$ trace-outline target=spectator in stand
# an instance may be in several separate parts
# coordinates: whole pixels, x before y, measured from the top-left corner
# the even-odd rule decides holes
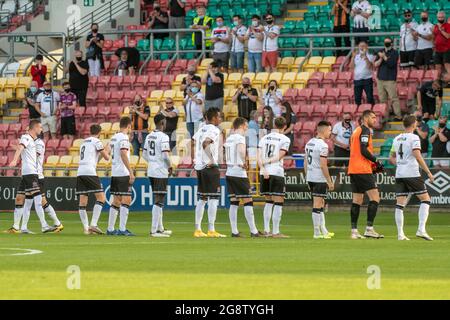
[[[67,80],[63,84],[63,91],[60,95],[60,100],[59,105],[61,125],[60,127],[61,133],[64,139],[68,139],[74,137],[76,133],[75,110],[77,106],[77,97],[71,90],[70,84]]]
[[[441,81],[437,80],[432,81],[428,81],[424,82],[418,87],[417,94],[417,98],[418,110],[422,113],[424,122],[426,122],[430,119],[435,119],[436,110],[440,110],[442,104],[443,90],[441,85]]]
[[[290,140],[291,141],[290,146],[288,152],[289,155],[292,155],[292,153],[294,142],[294,127],[297,120],[295,113],[293,111],[291,106],[289,102],[284,102],[282,103],[281,104],[281,116],[286,119],[286,128],[283,134],[287,136]]]
[[[57,124],[56,114],[59,101],[60,103],[60,96],[57,92],[53,90],[50,82],[46,81],[43,85],[44,91],[40,93],[36,100],[36,110],[40,113],[41,117],[41,122],[43,130],[44,135],[48,138],[50,133],[50,138],[56,138]]]
[[[134,75],[135,71],[134,67],[130,65],[128,53],[126,50],[122,50],[120,54],[120,59],[117,68],[117,75],[119,76]]]
[[[352,117],[351,113],[343,113],[343,118],[341,122],[336,123],[333,127],[332,134],[331,138],[334,144],[334,156],[341,158],[350,158],[350,138],[353,132],[356,128],[355,124],[352,121]],[[347,167],[349,160],[335,160],[335,166],[342,167]]]
[[[261,96],[261,98],[260,102],[263,106],[271,108],[273,112],[275,117],[280,117],[281,113],[280,105],[283,99],[282,91],[278,88],[278,84],[276,80],[271,80],[268,84],[266,92]]]
[[[150,116],[150,108],[146,105],[146,101],[142,97],[141,95],[137,94],[134,100],[134,104],[130,108],[130,117],[132,121],[132,136],[131,143],[133,147],[133,155],[139,155],[141,150],[144,146],[145,139],[148,134],[148,120]]]
[[[415,55],[417,47],[417,42],[418,38],[416,32],[418,25],[416,21],[412,17],[412,11],[409,9],[404,9],[404,22],[401,26],[400,31],[400,66],[403,68],[410,68],[414,66]]]
[[[421,152],[423,157],[426,158],[428,157],[429,141],[428,137],[429,133],[429,128],[427,124],[423,119],[422,114],[419,112],[420,113],[416,115],[417,122],[417,126],[415,132],[414,130],[414,134],[418,135],[420,139],[421,145]]]
[[[335,0],[333,8],[331,13],[334,17],[334,22],[333,33],[350,33],[350,13],[351,9],[349,0]],[[342,46],[342,37],[336,37],[335,40],[336,47],[341,48]],[[337,50],[336,53],[337,56],[347,55],[349,49],[344,50]],[[345,47],[351,47],[350,37],[344,37]]]
[[[188,73],[186,77],[183,78],[180,88],[184,93],[184,96],[185,98],[192,82],[197,82],[201,87],[201,82],[202,80],[200,76],[196,75],[196,69],[195,65],[189,65],[187,69]]]
[[[155,1],[153,5],[153,10],[150,14],[148,23],[150,31],[151,30],[161,30],[168,29],[169,23],[169,19],[167,11],[163,11],[158,1]],[[156,39],[163,39],[167,37],[168,37],[168,33],[153,33],[153,37]],[[150,39],[150,33],[146,38]]]
[[[445,14],[444,10],[437,13],[437,23],[434,27],[433,31],[435,48],[434,63],[438,71],[440,76],[445,69],[447,73],[450,73],[450,23],[446,22]]]
[[[432,158],[437,158],[439,159],[433,161],[433,165],[438,168],[450,168],[450,160],[441,160],[438,158],[448,158],[450,157],[449,151],[448,153],[447,148],[447,143],[450,138],[450,130],[446,127],[447,121],[447,117],[442,115],[439,119],[439,122],[438,126],[433,127],[433,131],[429,141],[432,143],[433,148],[432,153]]]
[[[238,106],[238,116],[250,120],[250,115],[252,111],[257,109],[258,93],[257,89],[251,87],[251,81],[248,77],[242,78],[242,84],[236,92],[231,101]]]
[[[219,66],[216,62],[212,62],[208,67],[208,72],[204,76],[202,80],[202,84],[206,84],[205,97],[205,111],[213,107],[218,109],[222,111],[224,103],[224,75],[219,72]]]
[[[27,91],[25,95],[25,99],[24,101],[29,111],[29,114],[30,120],[40,120],[41,118],[41,114],[37,111],[36,106],[36,102],[37,98],[42,91],[43,90],[39,89],[38,84],[36,81],[32,81],[30,87]]]
[[[186,0],[170,0],[169,5],[169,29],[182,29],[186,28],[185,21],[186,12],[185,11]],[[175,33],[171,33],[171,37],[175,39]],[[181,32],[180,35],[180,40],[183,34]]]
[[[359,106],[362,102],[362,95],[364,91],[366,93],[367,103],[374,105],[372,72],[373,68],[374,56],[369,53],[368,48],[367,42],[362,39],[359,43],[358,48],[352,52],[352,57],[350,63],[350,68],[353,69],[354,75],[354,89],[355,103]]]
[[[417,49],[415,54],[414,63],[417,68],[429,69],[433,62],[433,24],[429,22],[428,12],[424,10],[421,14],[421,22],[413,33],[414,36],[417,37]]]
[[[220,16],[216,18],[216,23],[217,27],[212,30],[212,35],[211,40],[214,45],[213,54],[213,58],[214,60],[222,70],[223,72],[228,73],[228,69],[230,56],[230,41],[231,43],[230,35],[230,31],[228,27],[224,25],[224,17]]]
[[[193,24],[190,28],[194,30],[205,30],[205,38],[211,38],[211,33],[213,21],[212,17],[206,16],[206,8],[202,6],[197,7],[197,17],[193,19]],[[193,44],[196,48],[196,50],[202,50],[203,42],[202,36],[200,32],[193,32],[192,36],[192,40]],[[211,40],[205,40],[205,48],[208,50],[211,46]]]
[[[160,110],[159,112],[163,114],[166,118],[166,126],[164,132],[164,133],[168,135],[170,140],[170,149],[172,150],[175,148],[176,144],[176,137],[175,133],[177,128],[179,115],[178,114],[178,109],[175,107],[174,102],[172,98],[166,98],[165,101],[165,107],[160,106]]]
[[[48,67],[42,63],[44,59],[42,55],[38,54],[35,59],[35,65],[31,65],[31,71],[30,71],[32,78],[33,81],[36,81],[38,88],[42,88],[43,85],[46,80],[47,68]]]
[[[86,58],[88,62],[89,66],[89,70],[90,76],[97,76],[97,77],[101,75],[101,71],[104,67],[103,57],[103,53],[102,49],[104,45],[104,39],[105,41],[104,35],[98,32],[99,27],[97,23],[93,23],[91,26],[91,33],[87,37],[85,45],[86,49]]]
[[[280,30],[279,26],[275,25],[275,21],[272,14],[267,14],[265,17],[266,26],[264,28],[264,37],[262,57],[262,65],[267,73],[276,72],[277,68],[278,58],[278,38],[280,34]]]
[[[252,24],[248,29],[244,40],[248,40],[248,71],[255,73],[262,72],[262,54],[264,35],[264,26],[260,22],[260,17],[257,15],[252,15]]]
[[[244,67],[245,45],[245,36],[247,33],[247,29],[242,23],[242,17],[236,14],[233,18],[233,27],[231,30],[232,41],[231,52],[231,72],[237,72],[244,73]]]
[[[372,14],[372,9],[369,1],[365,0],[358,0],[353,3],[351,13],[352,18],[353,16],[353,33],[369,33],[369,19]],[[355,43],[357,46],[361,40],[367,43],[369,39],[368,36],[361,36],[363,37],[357,36],[359,37],[355,37]]]
[[[263,112],[260,124],[260,129],[264,131],[260,131],[260,137],[258,138],[262,138],[265,135],[270,133],[273,128],[273,124],[275,117],[275,116],[271,107],[265,106],[263,110]]]
[[[251,146],[256,148],[257,146],[259,132],[260,128],[259,123],[262,121],[259,119],[260,115],[257,110],[252,110],[250,113],[249,128],[249,142],[252,142]]]
[[[397,52],[393,47],[393,43],[391,38],[385,38],[384,43],[385,48],[383,50],[379,51],[375,59],[374,66],[378,67],[377,76],[377,86],[380,103],[388,104],[388,99],[391,101],[393,110],[395,114],[395,121],[402,121],[401,110],[397,90],[397,65],[399,56]]]
[[[192,139],[199,125],[203,118],[204,104],[204,97],[200,90],[201,86],[196,82],[192,82],[188,91],[187,90],[187,95],[184,101],[185,112],[186,116],[186,127]]]
[[[89,78],[88,74],[89,70],[89,65],[87,61],[83,60],[83,52],[78,50],[75,53],[75,59],[70,62],[68,69],[69,75],[69,79],[71,91],[75,94],[78,99],[78,103],[80,107],[86,107],[86,98],[89,85]]]

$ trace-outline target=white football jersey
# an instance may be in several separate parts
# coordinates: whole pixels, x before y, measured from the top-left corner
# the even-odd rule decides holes
[[[396,178],[409,178],[420,177],[419,165],[416,159],[413,154],[413,150],[421,150],[421,145],[419,136],[412,133],[402,133],[394,139],[392,147],[391,152],[396,154]]]
[[[102,142],[97,138],[93,137],[89,137],[81,144],[80,149],[80,156],[79,165],[77,173],[77,176],[97,176],[96,168],[100,156],[100,152],[104,149]]]
[[[327,181],[322,171],[320,161],[322,157],[328,158],[328,146],[323,139],[315,138],[310,139],[305,147],[305,156],[307,163],[307,175],[306,180],[309,182],[326,183]]]
[[[148,167],[147,171],[148,177],[159,178],[168,178],[169,171],[168,170],[169,168],[164,160],[163,156],[163,152],[170,152],[170,141],[168,135],[160,131],[156,130],[147,135],[144,146],[143,150],[143,154],[144,158],[148,163]]]
[[[210,149],[212,154],[213,160],[213,165],[218,165],[219,157],[219,150],[220,136],[221,132],[219,128],[211,124],[206,124],[198,130],[194,136],[195,144],[195,170],[201,170],[205,168],[211,160],[206,154],[203,148],[203,142],[207,139],[213,140],[211,146],[210,144]]]
[[[124,164],[122,160],[121,154],[121,150],[127,150],[127,156],[130,161],[130,143],[128,135],[124,134],[120,132],[114,135],[111,140],[112,160],[112,176],[115,177],[131,176],[129,171]]]
[[[26,134],[22,135],[19,144],[23,145],[24,149],[21,154],[22,170],[22,175],[38,175],[38,164],[37,157],[35,140],[33,138],[30,134],[26,133]]]
[[[37,156],[38,174],[38,178],[40,179],[44,179],[43,169],[45,156],[45,142],[41,139],[39,138],[35,140],[36,150]]]
[[[259,146],[258,146],[261,151],[262,157],[262,161],[264,162],[270,159],[277,158],[282,150],[288,152],[290,144],[290,139],[286,136],[277,132],[273,132],[260,139]],[[274,163],[268,164],[265,165],[265,168],[269,175],[284,177],[283,159]]]
[[[246,148],[246,140],[244,136],[240,134],[231,134],[227,139],[224,146],[225,150],[225,155],[227,167],[226,176],[230,176],[237,177],[247,178],[247,173],[244,168],[246,159],[238,150],[238,145],[244,145]]]

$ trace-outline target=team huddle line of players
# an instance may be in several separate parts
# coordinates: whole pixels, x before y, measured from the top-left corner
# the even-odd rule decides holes
[[[205,112],[205,120],[193,137],[194,147],[194,166],[198,180],[198,199],[195,210],[195,237],[221,238],[226,236],[214,230],[220,194],[220,181],[219,158],[223,154],[227,165],[226,182],[230,202],[229,215],[232,237],[242,237],[237,225],[238,208],[243,203],[245,217],[252,237],[288,238],[279,231],[285,195],[285,175],[283,161],[289,150],[290,139],[281,133],[286,127],[286,121],[282,116],[274,119],[274,130],[260,139],[258,146],[257,160],[260,171],[260,192],[265,198],[263,213],[265,231],[259,231],[256,226],[249,178],[247,174],[248,160],[246,139],[248,127],[247,120],[239,117],[234,120],[232,132],[222,146],[223,133],[218,127],[221,121],[219,109],[211,108]],[[103,158],[108,161],[112,159],[112,168],[110,192],[112,196],[106,235],[135,236],[126,228],[132,195],[132,188],[135,178],[130,163],[130,147],[131,119],[123,116],[120,120],[120,131],[113,136],[109,144],[104,146],[99,139],[101,127],[95,123],[90,129],[90,136],[81,144],[76,192],[79,197],[79,213],[85,234],[105,234],[97,225],[106,200],[103,188],[96,172],[97,163]],[[350,212],[352,239],[373,238],[385,238],[373,229],[380,199],[374,174],[383,170],[383,164],[373,156],[372,132],[377,116],[369,110],[363,113],[361,126],[353,132],[350,142],[350,158],[348,170],[351,179],[353,199]],[[32,120],[27,133],[23,135],[10,166],[15,168],[20,158],[22,162],[22,178],[18,189],[13,225],[7,233],[32,233],[27,226],[33,204],[42,226],[42,232],[61,232],[64,228],[45,196],[43,168],[45,149],[40,121]],[[413,134],[417,124],[413,115],[404,117],[405,132],[395,137],[391,153],[391,162],[396,163],[397,200],[395,214],[399,240],[410,240],[403,232],[403,211],[411,195],[416,195],[421,202],[419,209],[419,225],[416,236],[428,240],[433,240],[427,233],[425,228],[429,213],[430,199],[420,171],[421,167],[433,182],[433,176],[422,157],[419,137]],[[164,115],[158,114],[154,117],[155,129],[146,138],[142,155],[148,163],[147,175],[154,195],[150,237],[170,237],[172,231],[165,229],[163,223],[163,209],[167,193],[168,179],[172,172],[169,137],[164,133],[166,122]],[[315,239],[331,239],[335,233],[327,231],[324,212],[327,191],[333,191],[334,187],[328,168],[328,144],[324,141],[330,138],[332,128],[328,121],[320,121],[317,128],[317,135],[306,144],[304,169],[313,200],[312,217]],[[358,231],[357,226],[364,193],[368,195],[367,225],[363,236]],[[87,212],[88,194],[94,194],[96,199],[90,224]],[[208,216],[208,232],[202,232],[202,222],[206,205]],[[47,212],[55,225],[49,226],[45,219]],[[119,215],[119,228],[116,230],[116,222]]]

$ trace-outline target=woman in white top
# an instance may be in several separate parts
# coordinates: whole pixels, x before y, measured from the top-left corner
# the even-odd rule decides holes
[[[281,110],[280,105],[283,99],[282,90],[278,89],[278,85],[277,81],[273,80],[271,80],[268,85],[266,92],[262,95],[261,93],[261,99],[260,103],[263,105],[271,108],[273,112],[275,117],[277,117],[281,115]]]

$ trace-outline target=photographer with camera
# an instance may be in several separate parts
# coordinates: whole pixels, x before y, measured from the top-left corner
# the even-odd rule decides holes
[[[281,114],[281,110],[280,105],[283,98],[282,92],[279,88],[278,90],[278,85],[277,81],[273,80],[271,80],[268,84],[267,91],[262,95],[260,103],[263,105],[271,108],[275,116],[275,117],[279,117]]]
[[[232,99],[232,102],[238,105],[238,113],[239,117],[246,118],[249,122],[250,118],[250,114],[252,111],[257,109],[258,91],[254,88],[252,88],[250,79],[247,76],[242,79],[242,85],[241,85]]]

